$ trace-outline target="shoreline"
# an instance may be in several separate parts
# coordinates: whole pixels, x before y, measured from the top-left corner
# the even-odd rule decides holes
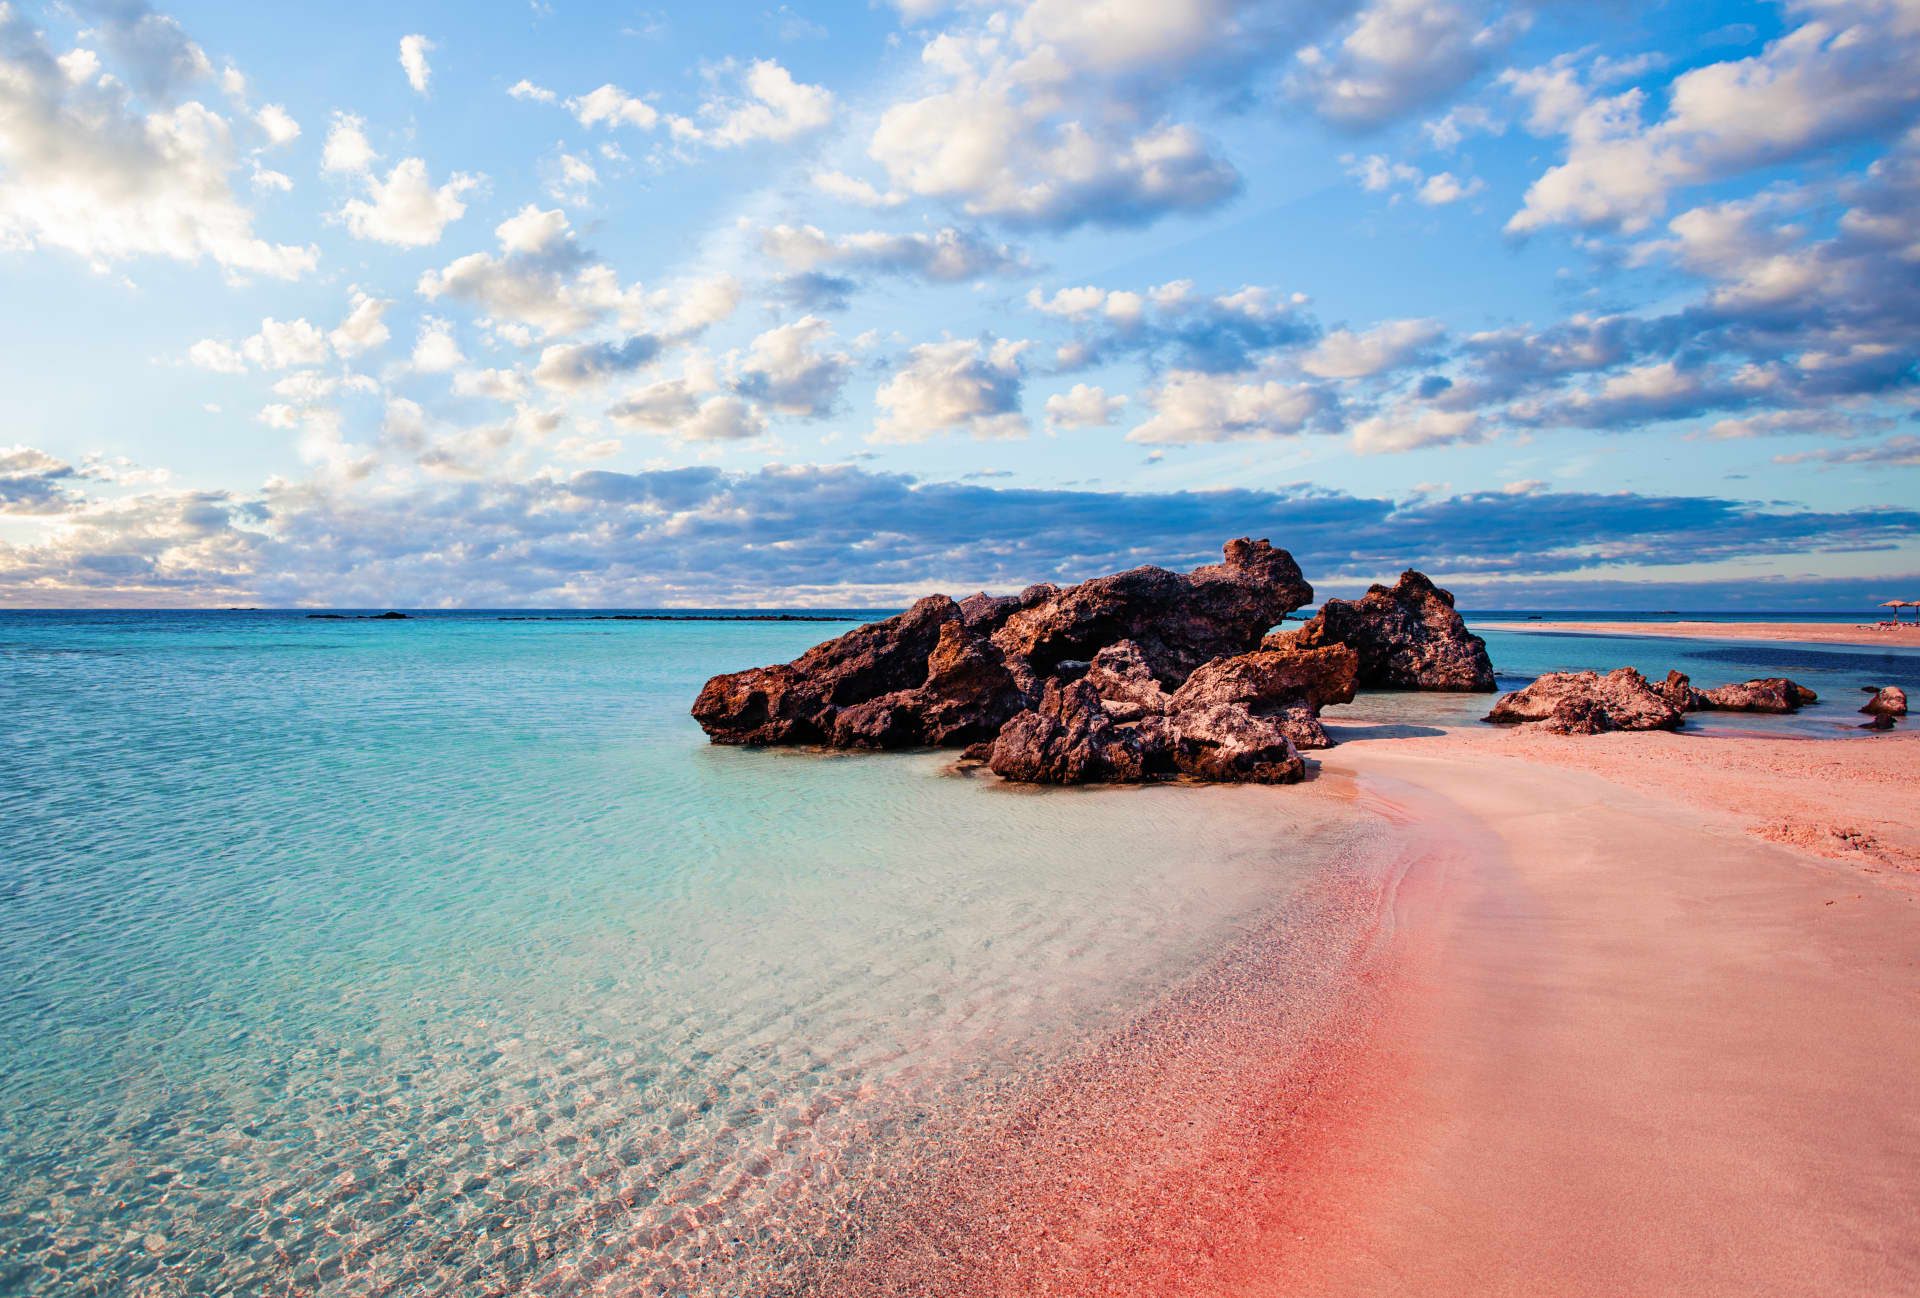
[[[1531,621],[1511,622],[1478,622],[1468,619],[1469,629],[1480,635],[1488,631],[1634,637],[1866,646],[1920,651],[1920,626],[1907,622],[1898,630],[1867,624],[1856,625],[1824,623],[1679,621],[1671,622],[1612,621],[1604,622]]]

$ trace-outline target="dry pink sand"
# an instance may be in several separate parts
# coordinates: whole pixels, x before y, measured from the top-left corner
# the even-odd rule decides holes
[[[1903,1295],[1920,1291],[1920,903],[1911,869],[1920,801],[1911,734],[1828,743],[1635,735],[1584,739],[1474,728],[1427,739],[1355,740],[1322,755],[1321,790],[1402,807],[1435,832],[1431,869],[1411,871],[1396,900],[1402,972],[1374,1040],[1392,1064],[1350,1146],[1344,1177],[1369,1186],[1364,1208],[1273,1269],[1295,1292],[1331,1295]],[[1831,846],[1814,829],[1869,825],[1886,859]],[[1788,826],[1781,844],[1749,832],[1772,819]],[[1802,850],[1801,826],[1824,856]]]
[[[1475,630],[1568,632],[1602,635],[1632,635],[1738,641],[1782,641],[1806,643],[1920,647],[1920,623],[1909,621],[1895,627],[1878,626],[1864,617],[1859,625],[1746,622],[1735,623],[1698,621],[1656,622],[1565,622],[1541,621],[1484,623],[1476,625]]]

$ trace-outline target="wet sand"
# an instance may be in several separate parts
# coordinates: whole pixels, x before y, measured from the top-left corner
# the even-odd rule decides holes
[[[1578,634],[1742,641],[1775,641],[1799,643],[1905,647],[1920,649],[1920,623],[1908,622],[1897,627],[1875,626],[1869,618],[1858,624],[1678,621],[1672,622],[1605,622],[1505,621],[1471,624],[1474,631],[1574,633]]]
[[[1768,801],[1835,819],[1920,820],[1920,780],[1835,779],[1834,770],[1914,771],[1920,735],[1836,743],[1722,740],[1610,736],[1616,743],[1469,729],[1421,739],[1350,740],[1321,756],[1320,789],[1380,798],[1428,827],[1434,851],[1396,895],[1399,973],[1373,1035],[1376,1085],[1330,1185],[1365,1183],[1370,1189],[1356,1215],[1321,1227],[1274,1270],[1275,1290],[1331,1295],[1894,1295],[1920,1292],[1920,1112],[1912,1100],[1920,1052],[1920,876],[1887,861],[1839,861],[1749,833],[1742,812],[1716,806],[1716,782],[1765,775]]]

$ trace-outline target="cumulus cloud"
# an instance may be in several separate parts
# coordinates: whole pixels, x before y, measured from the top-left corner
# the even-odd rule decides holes
[[[1190,280],[1161,284],[1141,292],[1072,285],[1048,295],[1036,286],[1025,298],[1031,309],[1075,324],[1076,339],[1055,353],[1060,370],[1080,369],[1127,353],[1144,354],[1156,361],[1164,358],[1177,368],[1213,374],[1248,370],[1263,356],[1313,338],[1318,329],[1305,312],[1307,297],[1252,284],[1223,294],[1201,294]]]
[[[406,158],[394,166],[383,181],[370,173],[363,177],[367,198],[348,200],[339,212],[356,238],[405,247],[424,247],[438,242],[447,226],[465,214],[467,207],[462,198],[483,183],[478,176],[455,172],[441,187],[432,185],[424,159]]]
[[[1579,83],[1568,63],[1508,75],[1509,84],[1533,105],[1526,123],[1537,134],[1566,136],[1566,160],[1535,180],[1506,228],[1519,235],[1560,223],[1642,230],[1665,211],[1670,192],[1801,157],[1816,149],[1893,130],[1907,121],[1920,100],[1920,82],[1910,72],[1920,55],[1920,12],[1901,0],[1799,0],[1786,8],[1806,19],[1753,56],[1696,67],[1673,79],[1666,89],[1666,111],[1654,122],[1644,120],[1648,96],[1637,87],[1616,95],[1598,95]]]
[[[534,380],[542,386],[562,391],[583,391],[600,385],[614,376],[633,371],[655,359],[662,350],[662,339],[652,334],[641,334],[617,341],[596,341],[553,345],[544,349],[533,373]]]
[[[336,110],[323,148],[322,167],[327,172],[353,174],[364,173],[379,156],[373,149],[364,132],[364,119]]]
[[[431,76],[428,52],[436,48],[434,42],[419,34],[411,34],[402,37],[399,43],[399,61],[409,84],[415,92],[423,95],[427,93]]]
[[[1102,387],[1078,383],[1067,392],[1050,395],[1044,405],[1048,427],[1057,431],[1110,426],[1127,403],[1126,396],[1109,396]]]
[[[757,60],[748,65],[741,77],[741,95],[711,97],[701,106],[698,121],[676,116],[670,126],[676,139],[719,147],[737,147],[761,141],[785,142],[829,124],[834,114],[835,96],[822,87],[797,82],[785,68],[773,60]]]
[[[1343,328],[1330,332],[1301,359],[1301,368],[1319,378],[1353,379],[1370,377],[1411,364],[1422,363],[1430,348],[1445,336],[1445,325],[1434,319],[1408,319],[1387,322],[1358,334]]]
[[[279,147],[290,143],[302,134],[300,126],[281,105],[267,104],[254,114],[254,119],[268,138],[269,147]]]
[[[877,390],[876,403],[882,412],[869,440],[886,443],[908,443],[924,441],[947,432],[962,432],[978,439],[1022,438],[1029,430],[1020,406],[1024,371],[1020,357],[1027,344],[1003,339],[985,345],[969,339],[913,346],[907,365]]]
[[[1299,52],[1287,87],[1335,124],[1359,128],[1377,127],[1441,99],[1486,68],[1526,26],[1525,14],[1509,14],[1489,22],[1482,6],[1467,0],[1372,0],[1336,44],[1309,46]]]
[[[242,344],[240,350],[248,361],[262,369],[280,369],[321,364],[328,359],[328,343],[324,333],[304,319],[282,322],[269,317],[263,320],[259,331]]]
[[[1486,441],[1492,433],[1473,411],[1452,411],[1403,404],[1387,413],[1370,417],[1355,423],[1352,430],[1354,452],[1360,455],[1399,453],[1435,446]]]
[[[523,324],[550,338],[578,333],[611,318],[625,330],[640,329],[648,309],[648,296],[639,284],[621,287],[613,270],[578,244],[564,211],[527,205],[495,228],[500,254],[476,253],[461,257],[441,269],[422,272],[416,290],[429,301],[445,297],[472,305],[491,321]]]
[[[102,16],[101,37],[127,79],[101,74],[98,56],[55,58],[41,33],[14,7],[0,4],[0,163],[0,249],[58,248],[100,264],[154,255],[189,262],[211,261],[228,271],[292,279],[314,270],[319,254],[312,246],[274,244],[254,234],[252,211],[235,195],[231,181],[238,159],[229,121],[196,101],[173,102],[175,95],[212,72],[202,52],[181,33],[177,23],[140,5],[123,5]],[[152,102],[172,105],[148,110],[135,102],[132,89]]]
[[[351,306],[349,314],[328,336],[328,341],[338,355],[349,358],[381,346],[389,340],[390,332],[383,319],[385,312],[392,304],[390,300],[378,299],[356,287],[350,290]]]
[[[645,130],[653,128],[660,121],[660,114],[652,106],[610,83],[584,95],[566,100],[565,105],[582,126],[629,126]],[[509,93],[517,93],[521,85],[527,87],[527,93],[516,96],[550,102],[549,94],[523,81]]]
[[[870,182],[833,170],[814,172],[812,182],[817,189],[839,200],[861,206],[877,208],[890,208],[897,207],[909,201],[909,196],[897,190],[881,191]]]
[[[441,373],[453,371],[465,364],[465,358],[453,336],[451,323],[435,317],[425,317],[421,323],[411,361],[413,368],[421,373]]]
[[[989,276],[1020,275],[1031,269],[1024,254],[1003,243],[996,244],[975,233],[949,227],[931,233],[893,234],[876,231],[829,236],[814,226],[777,225],[762,234],[762,250],[792,270],[807,273],[823,266],[846,270],[912,275],[937,282],[957,282]]]
[[[1294,436],[1305,432],[1331,430],[1338,405],[1324,388],[1310,383],[1288,383],[1277,380],[1246,380],[1198,371],[1175,370],[1141,396],[1152,415],[1126,435],[1128,441],[1150,444],[1192,444]]]
[[[848,354],[826,348],[834,333],[829,321],[810,315],[760,334],[752,341],[733,386],[737,393],[765,404],[780,414],[817,419],[832,412],[853,364]]]
[[[522,79],[509,88],[507,94],[516,99],[551,104],[556,102],[558,97],[555,92],[537,85],[526,79]]]

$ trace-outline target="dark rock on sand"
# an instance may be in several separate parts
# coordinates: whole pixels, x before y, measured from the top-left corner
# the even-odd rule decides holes
[[[1484,641],[1467,631],[1449,592],[1434,585],[1424,574],[1408,569],[1392,588],[1375,584],[1359,601],[1328,600],[1316,617],[1297,630],[1269,636],[1269,647],[1316,648],[1336,644],[1348,645],[1358,654],[1358,686],[1367,688],[1490,693],[1497,688]]]
[[[1764,678],[1693,692],[1696,698],[1694,709],[1772,713],[1787,713],[1817,701],[1817,694],[1785,678]]]
[[[1633,731],[1677,728],[1682,723],[1682,712],[1636,670],[1623,667],[1603,676],[1591,671],[1545,674],[1524,689],[1503,696],[1484,720],[1498,724],[1537,723],[1551,732],[1566,734],[1593,734],[1617,730]]]
[[[1042,710],[1051,681],[1062,686],[1090,675],[1101,652],[1127,641],[1125,660],[1109,656],[1106,667],[1160,688],[1177,686],[1205,661],[1253,649],[1266,629],[1313,597],[1292,558],[1266,542],[1243,539],[1227,544],[1223,562],[1183,575],[1148,566],[1066,588],[1039,584],[1015,596],[974,595],[959,603],[939,594],[922,599],[901,615],[857,629],[815,648],[792,663],[716,676],[701,691],[692,713],[713,742],[735,744],[822,744],[853,748],[894,748],[917,745],[965,746],[992,738],[1016,715]],[[1105,740],[1075,727],[1083,694],[1057,698],[1044,720],[1075,736],[1069,747]],[[1076,753],[1050,762],[1059,771],[1125,772],[1129,762]],[[1021,769],[1046,769],[1050,763],[1022,757]],[[1083,693],[1104,716],[1100,690]],[[1030,741],[1045,727],[1026,722]],[[1144,705],[1127,720],[1148,715]]]
[[[1324,748],[1330,745],[1318,717],[1321,707],[1353,700],[1359,660],[1354,650],[1342,644],[1311,649],[1291,647],[1217,659],[1197,669],[1169,700],[1166,714],[1178,724],[1191,714],[1212,713],[1221,708],[1236,708],[1269,723],[1299,748]],[[1217,715],[1207,723],[1209,730],[1224,733],[1225,719]]]
[[[1908,707],[1905,691],[1901,687],[1887,686],[1875,690],[1874,697],[1859,711],[1880,718],[1889,718],[1907,715]]]

